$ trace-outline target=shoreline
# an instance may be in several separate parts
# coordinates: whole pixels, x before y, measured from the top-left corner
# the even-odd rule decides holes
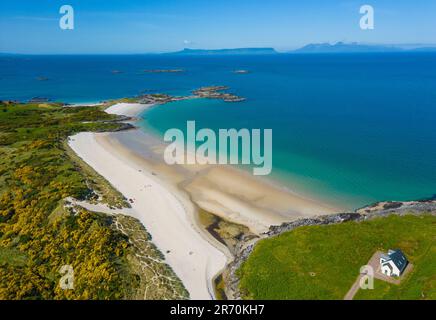
[[[169,166],[164,163],[162,155],[165,145],[155,135],[137,129],[105,133],[80,133],[69,138],[69,145],[79,156],[107,180],[127,198],[133,200],[132,209],[125,209],[126,213],[139,219],[152,236],[155,244],[165,256],[167,262],[184,284],[192,299],[206,299],[215,298],[213,287],[214,281],[234,258],[227,247],[216,239],[201,226],[198,215],[198,209],[202,209],[230,222],[246,226],[254,233],[259,235],[268,231],[270,226],[292,221],[302,218],[338,212],[339,209],[332,208],[314,200],[287,191],[266,179],[259,179],[240,169],[227,165],[183,165]],[[143,112],[157,104],[117,103],[107,108],[105,112],[131,117],[133,122]]]

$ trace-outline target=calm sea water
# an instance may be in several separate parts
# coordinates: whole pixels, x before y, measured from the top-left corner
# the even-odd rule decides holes
[[[185,128],[187,120],[196,120],[197,127],[220,128],[273,128],[273,177],[298,190],[352,208],[381,200],[402,200],[428,198],[436,194],[436,54],[397,53],[393,54],[358,54],[200,57],[148,56],[14,56],[0,57],[0,99],[14,99],[25,100],[37,96],[68,102],[90,102],[135,95],[144,92],[166,92],[172,94],[188,94],[192,89],[206,85],[228,85],[234,93],[246,97],[247,101],[240,103],[227,103],[209,100],[196,100],[173,103],[146,112],[142,124],[160,133],[171,127]],[[143,69],[185,68],[187,72],[180,74],[146,74]],[[234,69],[249,69],[251,74],[232,74]],[[36,77],[47,77],[47,81],[38,81]],[[124,72],[113,74],[112,69]]]

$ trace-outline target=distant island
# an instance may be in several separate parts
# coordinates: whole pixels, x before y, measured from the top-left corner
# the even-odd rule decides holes
[[[274,48],[246,48],[224,49],[211,50],[205,49],[190,49],[186,48],[181,51],[169,53],[166,54],[177,55],[260,55],[279,54]]]
[[[436,47],[418,47],[420,48],[415,48],[408,51],[421,52],[436,52]]]
[[[247,74],[251,72],[248,70],[241,69],[239,70],[234,70],[233,73],[238,74]]]
[[[196,97],[212,99],[220,99],[224,101],[225,102],[241,102],[246,100],[246,98],[240,97],[236,95],[231,93],[223,92],[229,90],[229,87],[225,86],[209,86],[207,87],[203,87],[193,91],[193,93]]]
[[[39,76],[35,78],[37,81],[46,81],[50,79],[48,78],[43,76]]]
[[[360,44],[356,42],[350,43],[338,42],[334,44],[326,43],[319,43],[309,44],[303,47],[288,53],[368,53],[375,52],[373,53],[386,52],[428,52],[436,52],[436,47],[428,47],[406,48],[400,46],[394,45],[382,45],[364,44]]]
[[[182,73],[186,71],[183,69],[151,69],[149,70],[144,70],[144,73]]]

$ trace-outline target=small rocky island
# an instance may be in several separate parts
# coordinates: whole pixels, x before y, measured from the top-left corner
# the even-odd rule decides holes
[[[163,104],[175,101],[185,100],[189,98],[189,97],[172,96],[167,94],[158,93],[158,94],[154,93],[152,94],[145,94],[141,95],[136,98],[138,103],[147,104]]]
[[[150,69],[148,70],[144,70],[144,73],[182,73],[186,71],[183,69]]]
[[[223,273],[219,276],[221,281],[225,281],[221,284],[224,288],[224,296],[230,299],[234,299],[238,300],[243,298],[243,292],[240,291],[240,276],[237,272],[253,251],[258,241],[264,239],[272,238],[301,227],[314,226],[321,226],[338,224],[350,222],[357,222],[368,221],[392,215],[400,216],[413,215],[423,215],[427,214],[436,215],[436,201],[433,196],[431,199],[414,201],[385,201],[376,203],[356,210],[352,212],[339,213],[327,215],[321,215],[308,218],[302,218],[289,222],[285,222],[280,225],[272,225],[267,232],[263,233],[256,237],[247,234],[239,236],[237,245],[233,249],[234,260],[228,264]]]
[[[202,87],[191,92],[194,94],[191,96],[172,96],[168,94],[160,93],[141,94],[135,98],[138,103],[149,104],[163,104],[171,102],[192,99],[199,98],[216,99],[220,99],[226,102],[238,102],[245,101],[246,99],[230,93],[224,92],[223,91],[229,90],[229,87],[223,86],[210,86],[206,87]]]
[[[239,102],[247,100],[244,98],[231,93],[223,92],[229,90],[229,87],[225,86],[209,86],[207,87],[203,87],[193,91],[193,93],[196,97],[212,99],[220,99],[226,102]]]
[[[239,70],[234,70],[233,73],[236,74],[247,74],[251,72],[248,70],[241,69]]]
[[[29,102],[27,103],[46,103],[52,101],[49,98],[36,96],[37,97],[33,97],[27,101]]]

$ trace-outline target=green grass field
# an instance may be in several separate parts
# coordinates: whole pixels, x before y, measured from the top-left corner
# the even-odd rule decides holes
[[[354,222],[325,226],[314,226],[302,227],[259,242],[247,260],[238,271],[240,278],[240,288],[245,299],[342,299],[358,276],[360,267],[366,264],[374,253],[378,250],[386,251],[390,248],[401,248],[415,268],[400,285],[387,284],[376,280],[374,290],[359,290],[356,299],[436,299],[436,217],[429,215],[416,216],[412,215],[402,216],[393,215],[388,217],[358,223]]]

